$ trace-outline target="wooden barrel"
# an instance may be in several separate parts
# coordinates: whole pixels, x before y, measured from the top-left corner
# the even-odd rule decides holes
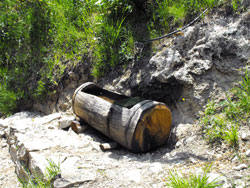
[[[72,104],[74,113],[96,129],[120,144],[134,152],[146,152],[166,142],[170,133],[171,125],[171,113],[167,106],[163,103],[150,100],[139,100],[136,98],[132,98],[108,91],[91,82],[87,82],[76,89],[72,100]]]

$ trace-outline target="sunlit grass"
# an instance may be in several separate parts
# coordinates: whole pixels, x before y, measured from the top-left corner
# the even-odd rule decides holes
[[[30,174],[27,183],[26,181],[18,180],[20,181],[23,188],[53,188],[53,183],[57,175],[58,175],[61,173],[60,164],[57,164],[53,161],[49,159],[47,159],[48,163],[48,165],[45,170],[45,176],[43,177],[41,177],[36,174],[32,175]]]
[[[201,123],[203,126],[203,130],[204,136],[208,141],[208,142],[212,144],[216,144],[220,143],[224,141],[228,144],[235,149],[237,149],[239,141],[239,137],[238,132],[239,128],[244,122],[248,121],[250,117],[249,113],[250,107],[250,73],[248,69],[246,69],[245,74],[242,80],[237,87],[235,87],[229,92],[231,92],[224,101],[217,104],[213,100],[209,101],[205,109],[203,117],[201,119]]]
[[[167,179],[166,187],[173,188],[214,188],[222,186],[219,184],[217,179],[211,180],[209,180],[209,178],[208,174],[210,170],[211,167],[207,167],[203,169],[203,173],[201,174],[192,174],[186,175],[186,176],[182,174],[172,173],[170,175]]]

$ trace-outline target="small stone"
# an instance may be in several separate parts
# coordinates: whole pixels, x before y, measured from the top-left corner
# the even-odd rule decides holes
[[[29,159],[28,163],[28,167],[32,174],[36,174],[37,176],[42,177],[44,176],[46,167],[47,165],[47,161],[45,157],[43,155],[36,152],[29,152],[28,155],[28,159]]]
[[[4,131],[0,131],[0,138],[4,138],[5,134],[5,132]]]
[[[63,178],[59,178],[61,179],[57,179],[53,182],[55,183],[53,184],[55,188],[65,188],[75,185],[73,183]]]
[[[250,139],[250,135],[246,133],[242,133],[241,138],[243,141],[246,141]]]
[[[7,143],[2,143],[2,148],[3,148],[7,147]]]
[[[246,156],[249,157],[250,157],[250,149],[246,151]]]
[[[218,159],[222,157],[222,154],[217,154],[216,157],[216,159]]]
[[[62,178],[55,180],[54,185],[55,188],[64,188],[73,187],[73,185],[85,183],[84,182],[94,181],[96,178],[96,173],[93,172],[85,169],[80,169],[68,168],[66,171],[62,170]]]
[[[195,159],[196,158],[191,157],[189,158],[190,162],[195,163],[199,162]]]
[[[175,144],[175,148],[180,148],[182,144],[182,143],[183,142],[179,141]]]
[[[237,166],[232,168],[234,170],[241,171],[239,170],[247,169],[247,165],[245,164],[241,164]]]
[[[243,178],[243,175],[241,174],[236,174],[235,176],[234,174],[234,179],[239,179]]]
[[[238,161],[238,157],[236,155],[232,160],[232,162],[237,162]]]
[[[244,181],[243,181],[239,179],[238,179],[234,181],[235,187],[236,188],[245,188],[246,187]]]
[[[222,186],[223,188],[225,187],[229,187],[227,181],[226,177],[224,176],[219,175],[221,174],[213,173],[209,173],[207,174],[208,178],[208,183],[210,183],[214,181],[215,180],[218,184],[222,184]]]
[[[73,120],[74,122],[75,118],[74,116],[65,116],[61,118],[58,122],[58,128],[61,129],[67,128],[70,127],[70,126]]]
[[[92,145],[93,150],[100,151],[101,151],[101,149],[99,145],[100,144],[94,143],[96,142],[91,142],[91,147]]]

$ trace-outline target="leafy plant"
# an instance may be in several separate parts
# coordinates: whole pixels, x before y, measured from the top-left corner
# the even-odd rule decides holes
[[[16,103],[17,97],[15,93],[16,92],[11,91],[6,89],[4,85],[0,85],[0,113],[4,114],[5,115],[9,115],[16,107]]]
[[[235,11],[236,11],[240,8],[241,4],[241,0],[232,0],[232,6]]]
[[[205,115],[211,115],[215,114],[216,110],[216,103],[212,100],[210,101],[209,99],[208,102],[206,106],[205,113],[204,111]]]

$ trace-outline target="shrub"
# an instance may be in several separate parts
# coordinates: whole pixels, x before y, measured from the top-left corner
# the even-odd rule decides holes
[[[15,92],[8,90],[2,85],[0,85],[0,116],[1,114],[8,115],[16,108],[16,102],[17,98]]]

